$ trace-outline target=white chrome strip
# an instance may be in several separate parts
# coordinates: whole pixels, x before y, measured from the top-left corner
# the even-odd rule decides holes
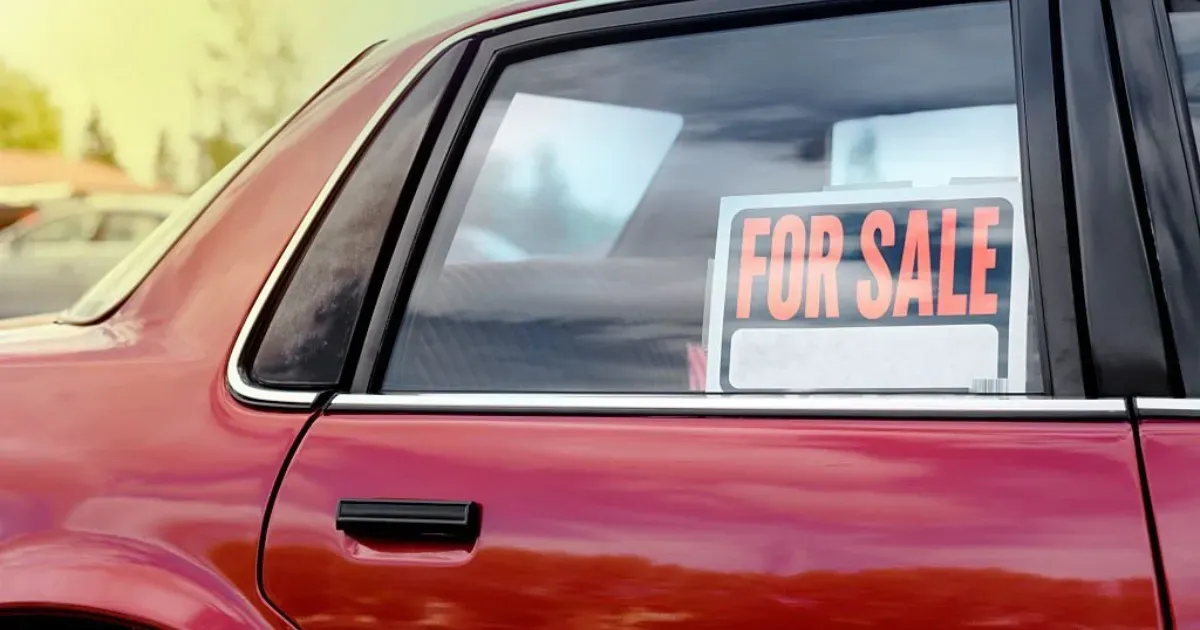
[[[332,400],[328,409],[341,412],[362,412],[569,415],[764,416],[945,418],[1116,419],[1126,416],[1125,403],[1119,399],[1052,399],[958,395],[934,396],[906,395],[688,395],[475,394],[475,393],[413,394],[338,394]]]
[[[239,366],[250,334],[281,277],[335,188],[343,180],[350,165],[357,157],[370,137],[396,102],[406,93],[413,82],[445,51],[461,41],[494,30],[542,18],[600,6],[620,4],[631,0],[577,0],[485,21],[452,35],[429,51],[396,85],[357,136],[308,210],[264,284],[239,332],[227,365],[226,376],[227,384],[236,397],[246,402],[291,407],[311,407],[319,394],[315,391],[286,391],[261,388],[249,383]]]
[[[1135,407],[1140,417],[1145,419],[1162,418],[1191,418],[1200,419],[1200,399],[1174,398],[1158,398],[1143,397],[1135,399]]]

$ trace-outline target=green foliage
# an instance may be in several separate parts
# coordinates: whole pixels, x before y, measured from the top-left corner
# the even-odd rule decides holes
[[[83,154],[84,160],[105,164],[119,168],[116,156],[116,149],[115,142],[104,127],[99,111],[93,107],[85,129]]]
[[[239,151],[273,126],[298,104],[301,96],[298,90],[302,67],[292,35],[283,22],[286,6],[277,0],[209,0],[209,8],[227,27],[205,45],[208,72],[206,76],[192,76],[193,92],[209,119],[203,122],[195,137],[198,153],[198,178],[205,181],[238,155]]]
[[[61,113],[51,101],[47,90],[26,76],[0,62],[0,148],[42,151],[56,151],[61,149],[62,136]]]
[[[231,162],[244,150],[246,146],[234,140],[226,124],[221,124],[216,131],[210,134],[198,136],[196,139],[199,152],[197,167],[199,169],[200,181],[206,181]]]

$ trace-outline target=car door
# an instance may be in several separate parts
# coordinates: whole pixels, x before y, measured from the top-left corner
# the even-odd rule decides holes
[[[1200,497],[1193,479],[1200,466],[1200,326],[1200,289],[1195,282],[1200,265],[1200,188],[1197,184],[1196,125],[1200,100],[1200,2],[1154,0],[1150,2],[1113,1],[1114,44],[1120,56],[1130,139],[1134,142],[1156,254],[1158,279],[1163,289],[1162,298],[1175,365],[1170,397],[1144,397],[1137,400],[1137,430],[1144,454],[1147,494],[1152,500],[1152,518],[1163,561],[1163,587],[1169,594],[1170,610],[1178,628],[1200,628],[1200,567],[1197,556],[1200,540],[1195,526]]]
[[[397,91],[313,208],[260,298],[232,353],[228,385],[248,405],[317,408],[284,466],[264,524],[260,579],[267,598],[301,627],[694,628],[1166,627],[1133,430],[1124,397],[1169,394],[1168,363],[1110,68],[1104,3],[1025,0],[941,4],[901,10],[886,4],[698,1],[666,3],[565,3],[475,26],[438,47]]]

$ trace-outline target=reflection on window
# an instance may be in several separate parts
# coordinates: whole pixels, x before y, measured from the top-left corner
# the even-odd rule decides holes
[[[917,112],[840,121],[833,125],[830,181],[831,187],[894,183],[922,187],[943,185],[986,179],[1017,179],[1020,174],[1018,116],[1015,103]]]
[[[447,256],[447,264],[487,261],[514,261],[561,255],[596,257],[603,255],[610,249],[636,207],[682,126],[682,118],[675,114],[518,93],[510,101],[466,204],[463,218]]]
[[[1180,12],[1170,14],[1170,24],[1183,80],[1183,84],[1194,134],[1200,127],[1200,12]]]

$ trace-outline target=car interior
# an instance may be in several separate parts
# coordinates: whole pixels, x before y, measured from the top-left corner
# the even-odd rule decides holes
[[[930,185],[907,172],[909,181],[890,182],[887,155],[903,156],[903,164],[922,164],[942,185],[989,177],[1012,181],[1020,172],[1011,33],[993,16],[976,5],[796,23],[636,42],[559,54],[508,66],[489,99],[445,207],[399,335],[383,389],[390,391],[686,392],[689,388],[688,345],[703,344],[706,295],[721,200],[727,196],[828,190],[843,186]],[[683,122],[604,259],[554,252],[545,256],[455,264],[439,260],[456,227],[471,222],[472,207],[455,220],[471,187],[495,185],[492,180],[475,176],[499,150],[487,151],[506,126],[534,125],[544,137],[552,120],[517,121],[513,97],[529,94],[674,114]],[[560,164],[575,165],[576,190],[608,169],[605,160],[629,160],[623,152],[640,138],[610,134],[611,149],[595,143],[575,148],[591,161],[559,156]],[[492,190],[490,213],[518,222],[524,212],[546,226],[534,199],[516,200]],[[545,230],[532,243],[561,241],[561,231]],[[605,122],[581,117],[562,126],[598,126]],[[918,122],[925,135],[913,139],[902,132]],[[877,132],[865,139],[852,137],[855,126]],[[946,39],[961,53],[947,60]],[[869,162],[855,175],[854,160]]]

